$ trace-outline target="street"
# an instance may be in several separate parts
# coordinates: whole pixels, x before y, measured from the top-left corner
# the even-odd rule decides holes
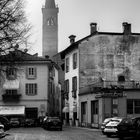
[[[85,128],[67,127],[63,127],[63,131],[57,131],[53,130],[49,131],[38,127],[34,128],[24,128],[20,127],[22,128],[13,128],[6,132],[8,134],[3,138],[0,139],[3,140],[118,140],[118,138],[116,137],[108,138],[104,135],[101,133],[99,129],[91,129]]]

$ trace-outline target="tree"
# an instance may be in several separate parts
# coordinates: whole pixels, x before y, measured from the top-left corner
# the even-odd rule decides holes
[[[6,70],[5,66],[8,67],[12,67],[18,69],[19,67],[17,63],[15,62],[20,61],[21,63],[22,59],[22,55],[21,57],[17,52],[18,49],[25,49],[26,51],[29,43],[28,40],[29,39],[31,26],[28,22],[25,15],[24,7],[25,1],[23,0],[0,0],[0,83],[5,78]],[[19,47],[20,45],[20,48]]]
[[[24,47],[26,46],[27,48],[28,39],[30,35],[29,34],[30,28],[31,30],[31,25],[27,23],[27,21],[24,10],[24,0],[0,0],[0,54],[5,53],[12,48],[13,48],[18,45],[15,44],[17,44],[20,46]]]

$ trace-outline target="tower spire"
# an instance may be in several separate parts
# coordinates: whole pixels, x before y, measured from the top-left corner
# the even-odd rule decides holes
[[[46,0],[45,3],[45,8],[56,8],[55,4],[55,0]]]

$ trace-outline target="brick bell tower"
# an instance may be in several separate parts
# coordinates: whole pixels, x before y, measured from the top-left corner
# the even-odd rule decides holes
[[[42,35],[42,55],[45,57],[47,55],[51,58],[58,53],[58,12],[59,10],[57,6],[56,8],[55,1],[56,0],[47,0],[45,1],[45,5],[42,9],[43,18]]]

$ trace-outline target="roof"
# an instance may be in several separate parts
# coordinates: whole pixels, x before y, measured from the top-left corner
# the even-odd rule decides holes
[[[56,8],[55,5],[55,0],[46,0],[45,4],[45,8]]]
[[[40,63],[45,64],[43,63],[47,64],[45,63],[52,65],[50,66],[54,66],[57,70],[59,70],[59,66],[53,61],[51,59],[42,57],[38,57],[36,54],[32,55],[26,52],[24,52],[20,50],[17,49],[17,50],[9,52],[9,54],[5,55],[1,55],[0,58],[0,63],[3,64],[8,64],[12,65],[10,64],[20,63],[24,64],[25,62],[25,64],[30,63]]]
[[[16,51],[11,51],[6,55],[1,55],[0,58],[0,62],[5,62],[3,63],[10,62],[18,62],[16,63],[23,62],[30,62],[28,61],[37,62],[51,62],[51,60],[46,58],[40,57],[39,57],[36,55],[32,55],[26,52],[24,52],[20,50],[14,50]]]
[[[97,31],[93,33],[77,41],[73,43],[64,50],[60,52],[62,60],[63,58],[64,60],[65,55],[69,52],[77,48],[78,48],[79,43],[80,43],[85,40],[86,40],[91,37],[93,36],[102,35],[124,35],[124,33],[114,32],[97,32]],[[131,35],[140,35],[140,33],[131,33]]]

